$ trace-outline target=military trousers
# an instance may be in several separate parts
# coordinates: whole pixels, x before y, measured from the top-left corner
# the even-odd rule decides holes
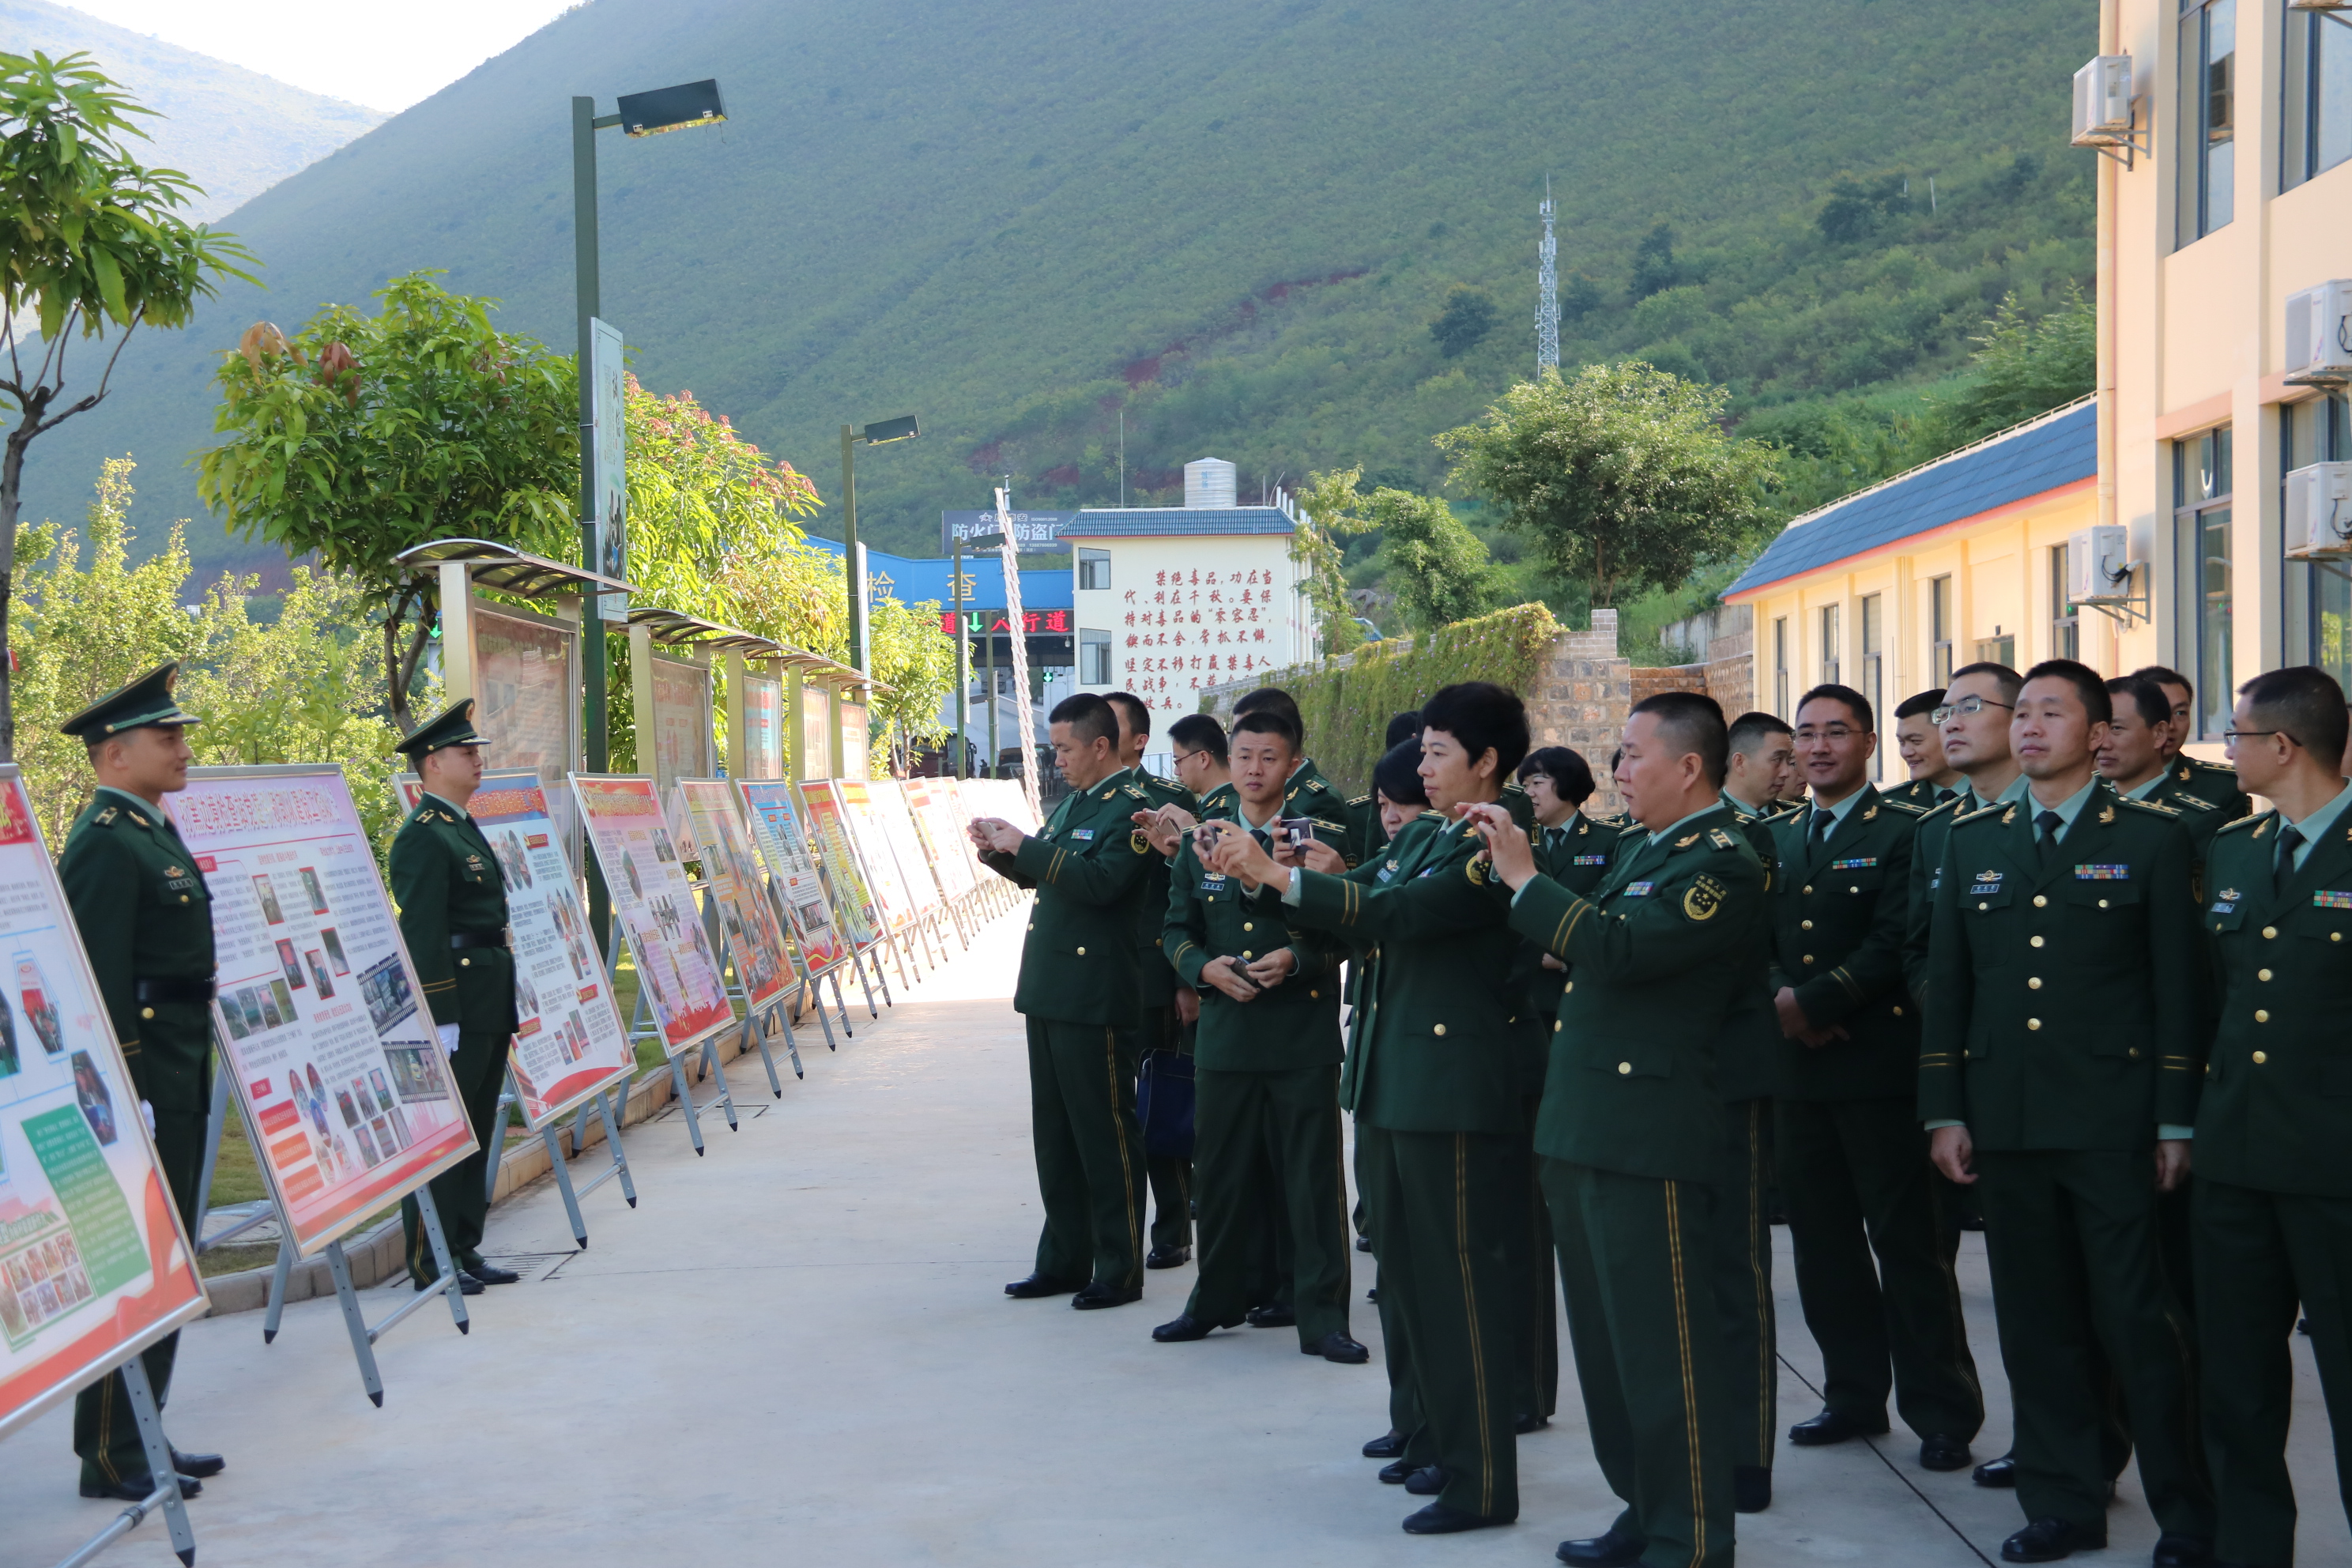
[[[1192,1245],[1197,1150],[1194,1158],[1146,1154],[1146,1170],[1153,1207],[1148,1238],[1152,1248],[1182,1248]],[[1140,1053],[1161,1049],[1187,1057],[1192,1056],[1192,1026],[1182,1025],[1172,1002],[1144,1005],[1139,1045]],[[1195,1102],[1196,1146],[1198,1114],[1196,1082]]]
[[[1975,1159],[1986,1222],[1987,1248],[2000,1347],[2011,1386],[2017,1499],[2027,1520],[2058,1516],[2100,1541],[2105,1538],[2109,1474],[2102,1441],[2111,1398],[2098,1369],[2103,1355],[2126,1410],[2149,1510],[2164,1531],[2210,1537],[2214,1528],[2212,1496],[2195,1421],[2196,1365],[2189,1325],[2161,1261],[2151,1156],[2145,1151],[1978,1151]]]
[[[1960,1231],[1945,1204],[1947,1185],[1934,1167],[1913,1100],[1780,1100],[1777,1110],[1779,1174],[1789,1219],[1800,1303],[1823,1361],[1825,1405],[1833,1412],[1873,1426],[1884,1419],[1891,1392],[1903,1422],[1916,1434],[1970,1441],[1985,1419],[1981,1387],[1968,1342],[1955,1264]]]
[[[1525,1131],[1512,1145],[1511,1213],[1508,1216],[1513,1297],[1517,1314],[1514,1421],[1548,1421],[1557,1411],[1559,1373],[1558,1298],[1551,1259],[1551,1228],[1533,1147],[1534,1125],[1541,1101],[1540,1089],[1522,1099]]]
[[[1592,1449],[1611,1489],[1626,1505],[1612,1527],[1645,1541],[1644,1561],[1701,1568],[1728,1568],[1734,1554],[1733,1445],[1725,1391],[1724,1349],[1712,1285],[1713,1194],[1699,1183],[1634,1176],[1545,1157],[1541,1178],[1553,1225],[1570,1335]]]
[[[1197,1281],[1186,1310],[1196,1319],[1225,1327],[1237,1322],[1253,1304],[1252,1276],[1272,1211],[1286,1215],[1291,1239],[1289,1278],[1280,1283],[1280,1298],[1292,1304],[1302,1347],[1349,1327],[1349,1297],[1352,1281],[1337,1065],[1270,1071],[1196,1070],[1196,1176],[1201,1211]],[[1270,1150],[1273,1181],[1265,1181]]]
[[[1380,1268],[1383,1331],[1402,1337],[1418,1431],[1409,1430],[1407,1458],[1441,1467],[1446,1480],[1435,1500],[1471,1514],[1506,1521],[1517,1517],[1516,1436],[1512,1395],[1516,1316],[1510,1289],[1508,1219],[1513,1167],[1512,1135],[1395,1131],[1358,1122],[1360,1164]]]
[[[150,1474],[150,1466],[131,1405],[127,1384],[117,1370],[80,1391],[77,1398],[73,1428],[73,1447],[82,1462],[81,1479],[85,1483],[106,1484]],[[201,1234],[195,1207],[209,1114],[208,1105],[204,1109],[157,1109],[154,1139],[159,1166],[175,1207],[192,1241]],[[142,1365],[160,1412],[168,1395],[180,1336],[176,1330],[142,1352]]]
[[[1416,1468],[1436,1463],[1433,1440],[1422,1417],[1409,1346],[1397,1316],[1397,1296],[1382,1288],[1377,1240],[1373,1241],[1375,1264],[1373,1294],[1381,1331],[1383,1363],[1390,1387],[1391,1430],[1406,1437],[1406,1449],[1401,1457]],[[1377,1140],[1371,1130],[1358,1121],[1351,1152],[1357,1195],[1352,1220],[1369,1238],[1377,1233],[1370,1215],[1373,1189],[1369,1160]]]
[[[485,1186],[491,1159],[503,1155],[503,1124],[498,1121],[498,1100],[503,1085],[509,1043],[507,1035],[461,1030],[457,1053],[446,1059],[449,1077],[480,1148],[428,1184],[454,1265],[463,1271],[480,1262],[489,1202]],[[421,1223],[421,1207],[413,1195],[403,1199],[401,1206],[407,1266],[413,1279],[428,1284],[438,1279],[438,1268]]]
[[[1727,1102],[1723,1108],[1725,1132],[1711,1215],[1714,1301],[1724,1350],[1724,1390],[1733,1466],[1769,1470],[1776,1452],[1778,1371],[1776,1309],[1772,1283],[1772,1243],[1767,1202],[1772,1181],[1772,1100],[1761,1098]]]
[[[1026,1019],[1034,1150],[1045,1216],[1034,1267],[1039,1276],[1056,1280],[1094,1282],[1122,1291],[1141,1287],[1145,1159],[1133,1096],[1139,1059],[1133,1030],[1031,1016]]]
[[[2290,1346],[2299,1306],[2310,1323],[2310,1338],[2330,1423],[2340,1499],[2352,1516],[2352,1198],[2273,1193],[2199,1178],[2195,1185],[2194,1254],[2199,1275],[2197,1326],[2201,1354],[2203,1430],[2218,1500],[2217,1560],[2279,1566],[2293,1563],[2297,1510],[2285,1457],[2292,1407],[2294,1374]]]

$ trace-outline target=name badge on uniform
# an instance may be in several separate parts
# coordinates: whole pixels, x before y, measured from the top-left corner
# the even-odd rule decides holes
[[[1651,881],[1644,880],[1627,883],[1622,890],[1622,895],[1625,897],[1642,897],[1650,895],[1654,889],[1654,884]]]
[[[2242,890],[2233,888],[2218,890],[2217,900],[2210,907],[2209,913],[2226,914],[2235,910],[2238,901],[2242,896]]]
[[[1608,864],[1609,857],[1605,854],[1592,854],[1591,855],[1580,855],[1572,858],[1571,864],[1575,866],[1600,866]]]
[[[2111,881],[2130,879],[2131,868],[2126,864],[2078,864],[2074,868],[2074,879],[2091,881]]]
[[[1092,827],[1072,828],[1069,835],[1073,840],[1086,842],[1093,840],[1096,832]]]
[[[1200,887],[1200,892],[1213,895],[1221,894],[1226,890],[1228,877],[1223,874],[1204,871]]]
[[[2352,910],[2352,891],[2339,890],[2316,890],[2313,896],[2313,907],[2337,910]]]
[[[1828,869],[1832,870],[1843,870],[1876,868],[1880,862],[1878,857],[1867,857],[1840,859],[1832,862]]]

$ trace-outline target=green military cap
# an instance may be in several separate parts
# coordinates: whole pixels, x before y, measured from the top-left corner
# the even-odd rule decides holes
[[[436,750],[454,745],[487,743],[488,738],[478,733],[472,723],[473,699],[464,699],[451,705],[433,720],[423,725],[393,748],[416,761]]]
[[[62,733],[93,742],[139,727],[189,727],[201,721],[180,709],[172,694],[181,667],[176,660],[163,665],[89,706],[59,725]]]

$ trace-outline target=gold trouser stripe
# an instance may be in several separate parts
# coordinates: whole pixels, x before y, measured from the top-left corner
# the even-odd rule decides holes
[[[1765,1225],[1760,1204],[1764,1184],[1762,1117],[1765,1100],[1749,1100],[1748,1140],[1748,1163],[1747,1237],[1756,1292],[1759,1347],[1758,1453],[1768,1456],[1773,1451],[1772,1396],[1776,1383],[1776,1337],[1771,1318],[1772,1298],[1769,1278],[1769,1227]]]
[[[96,1463],[110,1483],[119,1483],[122,1479],[114,1466],[111,1457],[111,1422],[113,1411],[115,1385],[122,1379],[117,1372],[101,1379]]]
[[[1468,1243],[1466,1174],[1467,1133],[1456,1132],[1455,1136],[1456,1185],[1454,1222],[1457,1259],[1462,1282],[1476,1404],[1481,1464],[1480,1515],[1492,1514],[1495,1467],[1489,1420],[1487,1381],[1484,1367],[1482,1337]]]
[[[1125,1286],[1135,1287],[1141,1283],[1142,1252],[1139,1232],[1140,1207],[1135,1189],[1131,1160],[1117,1114],[1119,1094],[1119,1075],[1116,1049],[1116,1030],[1105,1027],[1107,1080],[1110,1090],[1112,1131],[1120,1154],[1126,1214],[1130,1239],[1130,1266]]]
[[[1696,1396],[1691,1342],[1691,1315],[1687,1300],[1679,1214],[1678,1183],[1671,1179],[1664,1181],[1671,1278],[1691,1485],[1690,1494],[1693,1525],[1693,1568],[1706,1560],[1707,1548],[1699,1418]]]

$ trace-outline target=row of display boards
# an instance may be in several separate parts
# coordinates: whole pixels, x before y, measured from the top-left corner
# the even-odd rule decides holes
[[[1037,827],[1020,784],[1008,781],[677,780],[666,801],[651,776],[571,774],[558,803],[535,769],[492,772],[469,805],[508,888],[520,1023],[508,1058],[515,1104],[530,1131],[544,1138],[583,1245],[586,1237],[557,1129],[569,1117],[575,1152],[591,1112],[602,1118],[612,1165],[635,1206],[612,1099],[636,1073],[635,1037],[657,1038],[692,1111],[684,1062],[699,1047],[712,1068],[730,1029],[755,1044],[814,1005],[829,980],[845,1028],[842,972],[889,1000],[886,959],[904,980],[1016,896],[1002,879],[983,878],[963,827],[984,815]],[[372,1343],[407,1314],[439,1296],[462,1331],[468,1323],[426,1184],[480,1148],[450,1083],[423,988],[343,774],[332,764],[190,769],[188,788],[164,801],[212,899],[218,968],[212,1023],[220,1084],[205,1187],[226,1105],[233,1100],[266,1183],[281,1241],[265,1338],[274,1338],[291,1263],[325,1253],[370,1399],[383,1402]],[[158,1475],[170,1474],[137,1355],[207,1309],[195,1242],[183,1228],[91,969],[17,768],[0,763],[0,1439],[116,1367],[123,1367]],[[352,1289],[341,1242],[409,1194],[418,1198],[445,1284],[368,1325]],[[614,940],[598,954],[562,816],[573,815],[611,891]],[[125,1510],[69,1561],[79,1562],[160,1508],[184,1559],[194,1548],[173,1486]],[[637,1017],[625,1021],[614,999],[625,935],[636,982]]]

